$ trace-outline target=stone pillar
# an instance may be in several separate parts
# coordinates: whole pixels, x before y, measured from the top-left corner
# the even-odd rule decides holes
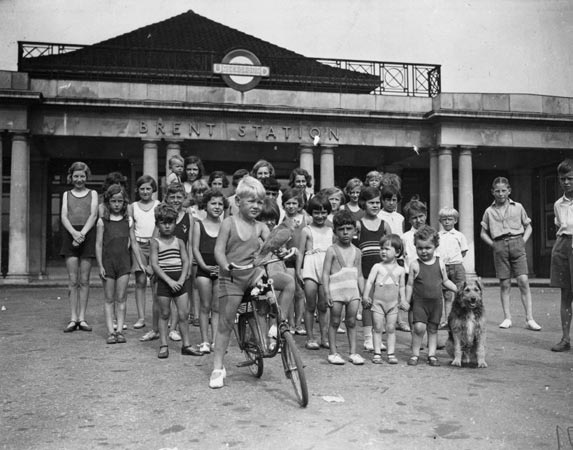
[[[143,174],[149,175],[153,177],[159,187],[160,183],[158,177],[158,140],[148,139],[143,139]],[[154,195],[155,200],[157,197],[157,192]]]
[[[167,176],[170,172],[169,165],[169,161],[172,156],[176,155],[180,155],[181,151],[181,144],[182,140],[172,140],[174,139],[167,141],[166,154],[166,166],[165,176]]]
[[[312,179],[313,187],[312,191],[316,185],[316,181],[314,175],[314,159],[313,146],[306,144],[301,144],[299,148],[299,167],[307,171],[310,175]]]
[[[459,179],[458,206],[460,217],[458,227],[459,231],[466,237],[469,249],[464,259],[464,264],[468,280],[477,276],[475,269],[475,250],[474,227],[474,212],[473,189],[472,156],[471,147],[461,147],[459,154],[458,175]]]
[[[334,146],[328,145],[321,145],[320,164],[320,188],[322,189],[332,187],[335,185],[334,167]]]
[[[430,204],[429,217],[429,224],[437,229],[439,228],[438,214],[439,208],[439,192],[438,149],[431,149],[429,153],[430,163],[430,189],[429,200]]]
[[[454,207],[453,184],[452,153],[451,148],[440,148],[438,152],[439,194],[439,209],[446,207]],[[433,226],[437,226],[437,224],[433,224]]]
[[[532,218],[533,210],[533,198],[532,175],[532,171],[529,169],[518,169],[509,172],[509,181],[512,189],[511,198],[517,202],[521,203],[530,219]],[[526,244],[526,251],[528,264],[529,276],[534,278],[535,274],[534,253],[533,246],[534,236],[541,231],[540,225],[532,221],[533,232]]]
[[[13,133],[12,140],[12,153],[10,194],[9,245],[8,277],[23,283],[29,282],[28,250],[29,238],[29,193],[30,171],[30,152],[27,132]]]

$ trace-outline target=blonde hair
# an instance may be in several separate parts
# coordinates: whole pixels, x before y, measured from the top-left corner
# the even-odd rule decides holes
[[[455,218],[456,222],[459,218],[459,214],[458,212],[455,208],[449,207],[445,207],[440,209],[438,214],[440,219],[444,218],[445,217],[451,217]]]
[[[258,199],[263,199],[266,195],[266,191],[264,187],[261,182],[257,179],[249,175],[247,175],[240,180],[235,193],[236,197],[241,198],[243,197],[254,196]]]
[[[184,160],[182,156],[175,154],[169,158],[169,167],[172,168],[174,161],[177,161],[184,165]]]

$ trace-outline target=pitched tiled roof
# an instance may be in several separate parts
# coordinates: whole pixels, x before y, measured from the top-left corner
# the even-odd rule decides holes
[[[376,76],[329,66],[240,31],[218,23],[193,12],[189,11],[177,16],[68,53],[20,59],[19,69],[40,77],[96,79],[176,83],[202,85],[225,85],[219,76],[212,73],[212,64],[220,62],[225,54],[234,49],[240,48],[249,50],[259,58],[262,65],[270,67],[271,76],[262,80],[258,88],[355,92],[370,92],[380,83],[380,79]]]

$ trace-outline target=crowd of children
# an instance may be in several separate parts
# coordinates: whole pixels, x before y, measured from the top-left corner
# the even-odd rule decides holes
[[[366,362],[360,351],[372,352],[372,362],[380,365],[385,350],[388,364],[396,364],[396,329],[412,333],[409,365],[417,365],[424,337],[427,333],[427,362],[432,367],[440,364],[436,355],[438,330],[446,328],[454,293],[461,288],[466,277],[463,262],[468,246],[465,236],[455,228],[459,213],[452,207],[441,208],[435,229],[426,224],[428,206],[416,196],[402,206],[404,216],[397,211],[401,201],[401,183],[398,176],[370,171],[363,182],[357,178],[350,179],[343,190],[334,186],[313,194],[312,179],[304,169],[293,169],[284,192],[276,179],[273,166],[265,160],[258,161],[250,171],[239,169],[232,176],[233,195],[224,195],[230,181],[225,173],[217,170],[207,176],[200,158],[173,156],[169,161],[171,172],[166,176],[162,191],[163,203],[156,199],[159,183],[146,173],[136,181],[135,202],[129,204],[125,177],[116,172],[107,176],[101,205],[96,192],[85,187],[90,171],[86,164],[78,161],[70,166],[68,180],[73,189],[64,193],[62,205],[63,254],[68,269],[71,318],[63,332],[92,329],[85,319],[92,257],[96,259],[104,289],[104,315],[107,328],[107,344],[125,343],[125,317],[128,280],[131,272],[135,273],[136,329],[145,328],[145,299],[147,282],[151,280],[152,328],[139,339],[144,342],[159,339],[158,358],[169,357],[169,340],[182,341],[181,354],[196,356],[214,352],[214,366],[209,385],[213,388],[223,387],[226,371],[223,362],[235,320],[236,311],[246,288],[261,274],[259,268],[229,274],[229,264],[252,264],[273,228],[283,223],[292,234],[283,247],[295,249],[296,261],[287,261],[273,272],[279,303],[286,313],[293,333],[306,336],[306,350],[328,349],[327,362],[336,365],[346,364],[335,339],[339,333],[347,333],[349,352],[348,361],[359,366]],[[525,327],[536,332],[542,328],[533,318],[524,242],[532,235],[531,221],[522,206],[510,198],[511,190],[508,179],[499,176],[492,184],[493,203],[483,214],[481,238],[493,251],[504,316],[500,329],[512,327],[509,303],[510,277],[516,277],[525,311]],[[552,350],[570,350],[570,337],[573,260],[570,240],[573,235],[573,161],[567,159],[557,169],[564,194],[555,204],[557,239],[552,255],[551,282],[562,290],[561,309],[563,338]],[[190,339],[189,324],[200,326],[201,342],[194,345]],[[362,321],[363,337],[361,350],[357,338],[357,321]]]

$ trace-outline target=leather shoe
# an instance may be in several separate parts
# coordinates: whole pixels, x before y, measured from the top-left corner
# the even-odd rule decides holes
[[[189,345],[191,346],[186,346],[181,348],[181,354],[183,355],[198,356],[202,356],[203,354],[203,352],[199,350],[193,348],[193,346]]]
[[[68,325],[64,328],[63,332],[66,333],[74,332],[78,327],[80,322],[70,321]]]
[[[551,351],[556,352],[562,352],[571,350],[571,346],[570,342],[569,342],[564,339],[563,338],[560,342],[551,348]]]
[[[79,322],[78,321],[77,326],[78,328],[83,331],[90,332],[92,331],[92,327],[84,320]]]

